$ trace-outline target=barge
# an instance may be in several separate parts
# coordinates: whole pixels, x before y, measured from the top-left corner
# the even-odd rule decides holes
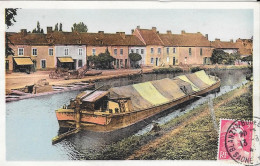
[[[130,126],[151,117],[171,108],[196,98],[196,96],[201,96],[213,91],[220,89],[220,79],[215,76],[207,75],[204,70],[202,70],[191,74],[189,74],[178,76],[172,79],[167,78],[159,80],[112,88],[106,91],[99,90],[99,89],[83,91],[76,98],[71,100],[70,103],[55,111],[60,128],[80,129],[98,132],[109,132]]]

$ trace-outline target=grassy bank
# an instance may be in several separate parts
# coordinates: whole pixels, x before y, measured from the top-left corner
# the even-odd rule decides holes
[[[101,159],[105,160],[122,159],[148,159],[185,160],[215,160],[217,156],[218,133],[213,126],[208,108],[208,104],[205,103],[185,114],[176,118],[161,126],[161,130],[157,132],[152,131],[141,136],[133,136],[129,137],[105,147],[101,152],[90,153],[86,153],[86,159]],[[230,119],[242,119],[247,116],[252,116],[252,83],[249,83],[241,87],[214,99],[214,106],[217,124],[221,118]]]

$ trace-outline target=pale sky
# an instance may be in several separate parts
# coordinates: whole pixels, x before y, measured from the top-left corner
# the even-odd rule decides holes
[[[18,14],[15,18],[17,22],[6,31],[11,32],[17,32],[21,29],[27,29],[27,31],[32,31],[36,26],[37,21],[39,21],[41,26],[46,34],[46,26],[52,26],[53,28],[56,23],[63,23],[63,31],[71,31],[71,27],[73,23],[84,22],[88,28],[88,32],[93,32],[104,31],[108,33],[113,33],[121,31],[131,34],[131,29],[135,29],[138,24],[141,28],[150,29],[154,26],[161,33],[166,33],[167,30],[171,30],[172,32],[177,34],[181,33],[181,29],[191,33],[201,32],[203,34],[209,34],[209,40],[215,40],[215,38],[219,38],[224,41],[227,41],[231,39],[246,38],[251,38],[253,34],[253,10],[251,9],[205,9],[129,9],[19,9]]]

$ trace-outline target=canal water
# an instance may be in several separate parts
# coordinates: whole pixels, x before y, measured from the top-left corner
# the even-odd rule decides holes
[[[68,92],[18,101],[12,102],[6,104],[6,159],[9,161],[46,161],[69,160],[77,160],[85,158],[84,152],[90,154],[97,151],[107,144],[117,141],[129,135],[141,135],[151,130],[152,124],[146,122],[142,127],[137,130],[121,130],[116,133],[99,134],[94,132],[82,131],[73,136],[62,141],[54,145],[51,142],[52,138],[58,134],[59,128],[57,120],[54,111],[59,108],[68,103],[71,98],[75,98],[80,91],[73,91]],[[195,101],[177,110],[173,110],[168,114],[152,121],[162,124],[178,116],[207,101],[208,97],[215,98],[213,97],[221,95],[246,83],[245,77],[248,72],[247,70],[221,70],[219,71],[208,71],[209,74],[218,76],[221,80],[221,86],[220,91],[216,94],[210,94],[205,97]],[[165,78],[172,78],[176,76],[176,74],[145,74],[141,77],[137,76],[107,80],[95,83],[97,87],[101,85],[120,86],[141,82]]]

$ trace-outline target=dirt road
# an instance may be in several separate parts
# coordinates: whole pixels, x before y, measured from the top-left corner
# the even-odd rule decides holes
[[[102,73],[101,75],[93,76],[85,76],[84,78],[80,79],[76,79],[64,80],[64,78],[56,79],[50,79],[49,76],[50,71],[38,71],[30,74],[22,73],[18,73],[6,74],[5,77],[6,85],[6,89],[16,89],[25,87],[26,85],[30,85],[35,84],[38,80],[42,79],[46,79],[50,84],[51,85],[57,85],[68,84],[76,82],[93,80],[97,79],[108,78],[112,78],[110,77],[132,74],[140,72],[141,69],[120,69],[118,70],[102,70],[101,69]],[[143,73],[144,72],[152,71],[152,68],[146,68],[148,69],[143,69]]]

